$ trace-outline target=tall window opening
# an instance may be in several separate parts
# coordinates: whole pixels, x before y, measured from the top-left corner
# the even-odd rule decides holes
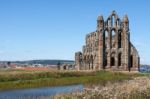
[[[115,47],[115,32],[116,31],[112,30],[111,35],[111,48],[114,47]]]
[[[122,42],[121,31],[119,31],[118,34],[118,48],[121,48],[122,46]]]
[[[114,27],[116,25],[115,21],[115,17],[113,15],[112,18],[112,27]]]

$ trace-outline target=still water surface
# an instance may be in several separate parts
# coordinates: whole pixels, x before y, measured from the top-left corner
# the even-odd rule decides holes
[[[0,91],[0,99],[50,99],[50,97],[56,94],[63,93],[67,93],[72,92],[77,90],[82,91],[83,91],[83,85],[79,84],[80,85],[72,85],[66,86],[50,87],[39,88],[25,89],[14,90],[6,91]]]

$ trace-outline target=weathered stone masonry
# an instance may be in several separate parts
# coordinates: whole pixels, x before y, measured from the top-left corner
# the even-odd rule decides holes
[[[103,16],[98,16],[97,21],[97,30],[91,33],[86,35],[86,43],[83,47],[82,50],[83,48],[82,52],[76,52],[75,55],[75,63],[79,71],[80,70],[99,70],[104,69],[123,70],[138,70],[138,68],[140,64],[140,59],[137,51],[130,41],[129,21],[127,15],[124,16],[122,20],[119,18],[115,11],[113,11],[111,15],[108,17],[106,21],[104,21]]]

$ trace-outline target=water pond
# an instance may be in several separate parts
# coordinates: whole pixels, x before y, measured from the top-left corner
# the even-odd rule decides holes
[[[26,89],[11,90],[7,91],[0,91],[0,99],[50,99],[50,97],[56,94],[63,93],[67,93],[72,92],[77,90],[82,91],[83,91],[83,85],[79,84],[77,85],[71,85],[65,86],[49,87],[38,88]]]

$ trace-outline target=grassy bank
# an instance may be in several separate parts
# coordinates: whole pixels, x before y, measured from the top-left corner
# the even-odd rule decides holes
[[[131,79],[134,77],[141,76],[141,74],[128,74],[116,72],[101,71],[97,72],[69,72],[47,71],[35,71],[33,72],[29,71],[11,70],[8,70],[4,71],[0,71],[0,90],[18,89],[21,88],[32,88],[37,87],[54,86],[64,85],[75,84],[83,84],[87,86],[91,86],[97,84],[105,85],[107,81],[108,82],[112,82],[121,81],[129,79]]]
[[[84,99],[150,99],[150,78],[148,77],[137,77],[131,80],[127,80],[122,82],[118,82],[111,84],[113,83],[107,83],[106,86],[97,85],[93,87],[89,87],[84,89],[84,91],[80,92],[76,91],[72,93],[62,94],[58,94],[54,96],[50,97],[53,99],[83,99],[84,96]]]

